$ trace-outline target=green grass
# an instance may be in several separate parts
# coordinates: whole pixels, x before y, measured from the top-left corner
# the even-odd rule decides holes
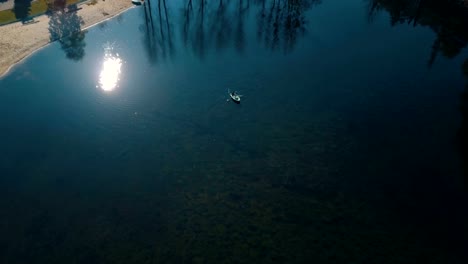
[[[29,16],[34,16],[38,15],[43,14],[47,11],[47,0],[37,0],[39,1],[32,2],[29,14]],[[3,10],[5,11],[0,11],[0,25],[6,24],[17,21],[19,19],[17,19],[13,10]],[[75,4],[84,1],[82,0],[67,0],[67,5]]]
[[[5,11],[0,11],[0,25],[3,24],[9,23],[17,20],[14,13],[10,10],[3,10]]]

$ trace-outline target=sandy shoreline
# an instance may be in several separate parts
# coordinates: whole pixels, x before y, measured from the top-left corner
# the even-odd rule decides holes
[[[49,22],[49,16],[43,15],[35,18],[36,23],[25,25],[19,22],[3,26],[0,26],[0,79],[8,72],[10,68],[49,43],[50,43]],[[133,6],[130,0],[98,0],[97,4],[91,5],[84,3],[79,6],[81,9],[76,12],[83,19],[84,23],[81,28],[85,29],[90,27],[119,14]]]

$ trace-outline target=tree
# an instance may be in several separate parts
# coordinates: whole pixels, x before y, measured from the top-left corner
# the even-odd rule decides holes
[[[29,15],[32,0],[16,0],[14,1],[14,5],[13,12],[14,12],[17,19],[20,20],[24,21]]]

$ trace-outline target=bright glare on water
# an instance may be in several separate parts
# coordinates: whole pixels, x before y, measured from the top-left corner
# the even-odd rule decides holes
[[[122,63],[122,59],[117,54],[115,55],[111,52],[112,48],[105,48],[105,53],[102,68],[100,73],[99,82],[99,87],[104,91],[108,92],[113,91],[117,87],[121,70]]]

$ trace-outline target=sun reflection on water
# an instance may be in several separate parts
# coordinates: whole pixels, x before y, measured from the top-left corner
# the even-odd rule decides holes
[[[114,54],[111,47],[105,47],[105,53],[102,67],[99,78],[99,87],[104,91],[109,92],[114,90],[117,86],[120,79],[121,68],[122,64],[122,60],[118,54]]]

